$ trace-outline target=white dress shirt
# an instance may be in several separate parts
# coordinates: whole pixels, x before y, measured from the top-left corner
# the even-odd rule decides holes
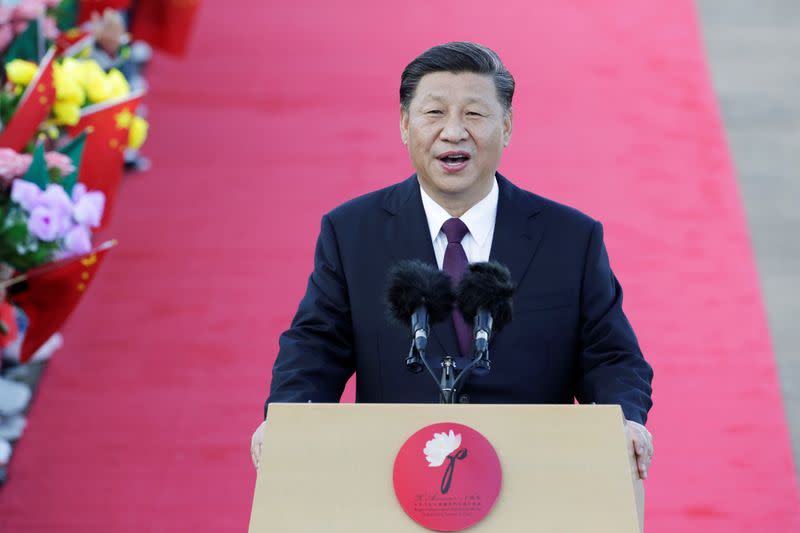
[[[479,262],[484,262],[489,260],[495,225],[499,192],[496,178],[494,178],[491,190],[485,197],[472,207],[459,218],[463,221],[469,230],[461,242],[470,263]],[[442,269],[447,239],[441,228],[445,221],[452,218],[449,213],[426,193],[424,189],[420,186],[421,197],[429,227],[438,268]]]

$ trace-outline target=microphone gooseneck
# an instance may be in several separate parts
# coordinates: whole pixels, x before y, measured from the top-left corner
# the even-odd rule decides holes
[[[498,332],[511,321],[513,313],[512,302],[514,287],[509,270],[504,266],[496,262],[483,262],[471,264],[456,289],[458,307],[467,322],[473,322],[473,362],[471,366],[481,373],[487,373],[491,368],[491,361],[489,355],[489,343],[493,334]]]

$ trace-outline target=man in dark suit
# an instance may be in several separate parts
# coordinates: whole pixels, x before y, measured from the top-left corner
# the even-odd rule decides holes
[[[412,374],[404,368],[410,333],[388,320],[383,297],[389,269],[400,260],[417,258],[457,275],[471,262],[494,260],[508,267],[515,285],[513,321],[492,339],[493,367],[488,375],[473,375],[459,393],[459,402],[486,403],[595,403],[620,404],[626,418],[626,430],[644,479],[652,454],[652,438],[644,426],[650,408],[652,369],[643,357],[630,324],[622,311],[622,291],[610,267],[600,224],[580,212],[521,189],[496,172],[500,158],[511,137],[514,81],[493,50],[471,43],[450,43],[427,50],[408,65],[401,78],[401,135],[417,174],[397,184],[349,201],[323,217],[311,278],[291,327],[281,337],[264,419],[251,440],[252,459],[257,467],[269,402],[337,402],[351,374],[357,373],[356,398],[359,402],[437,402],[439,393],[426,373]],[[428,355],[433,362],[448,354],[462,360],[471,356],[468,334],[472,331],[457,311],[451,319],[433,326]]]

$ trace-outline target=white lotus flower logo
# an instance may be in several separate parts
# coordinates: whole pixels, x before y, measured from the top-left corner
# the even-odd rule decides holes
[[[450,430],[449,433],[435,433],[432,440],[427,441],[423,451],[429,464],[429,467],[438,467],[442,465],[449,454],[460,448],[462,438],[461,434],[454,434],[453,430]]]

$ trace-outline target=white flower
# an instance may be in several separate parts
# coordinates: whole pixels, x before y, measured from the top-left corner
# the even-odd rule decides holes
[[[14,202],[21,206],[25,211],[30,212],[38,205],[44,192],[34,183],[21,179],[15,179],[12,183],[11,198]]]
[[[451,429],[448,433],[435,433],[432,440],[427,441],[423,451],[429,464],[429,467],[438,467],[442,465],[446,457],[460,447],[462,438],[460,434],[456,435]]]
[[[40,197],[39,204],[44,206],[56,212],[61,213],[67,218],[71,218],[74,208],[73,203],[61,185],[50,183]]]
[[[74,205],[73,217],[77,223],[85,226],[98,227],[102,219],[105,203],[105,197],[104,193],[97,191],[87,192],[86,186],[81,183],[76,183],[73,189],[72,198]]]

